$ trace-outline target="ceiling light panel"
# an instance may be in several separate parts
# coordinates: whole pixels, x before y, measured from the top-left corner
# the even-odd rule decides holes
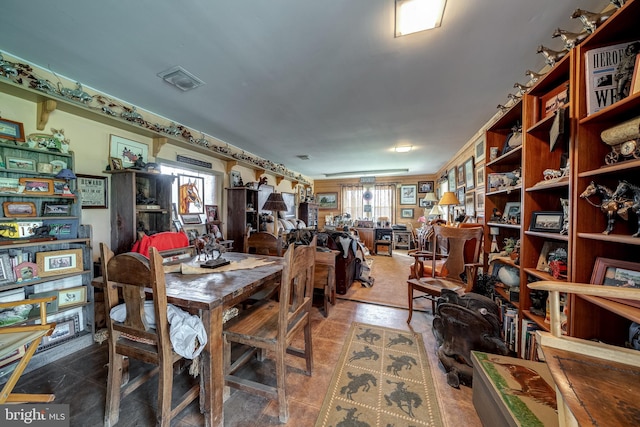
[[[202,80],[197,77],[180,66],[176,66],[157,74],[157,75],[168,83],[183,91],[191,90],[205,84]]]
[[[435,28],[440,26],[446,2],[446,0],[396,0],[395,4],[396,8],[396,27],[395,36],[399,37],[426,30]]]

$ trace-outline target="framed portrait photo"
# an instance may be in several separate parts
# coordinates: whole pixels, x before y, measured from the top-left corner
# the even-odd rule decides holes
[[[418,192],[421,193],[429,193],[434,192],[434,181],[419,181],[418,184]]]
[[[206,221],[210,223],[219,220],[218,213],[218,206],[216,205],[205,205]]]
[[[417,185],[413,184],[409,185],[400,185],[400,205],[413,205],[417,204]]]

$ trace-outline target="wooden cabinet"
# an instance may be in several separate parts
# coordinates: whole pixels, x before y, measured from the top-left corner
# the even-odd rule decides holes
[[[298,219],[303,220],[308,227],[312,227],[317,229],[318,223],[318,210],[319,206],[315,203],[301,202],[298,207]]]
[[[375,228],[362,228],[355,228],[358,232],[358,236],[360,240],[364,245],[372,254],[374,251],[374,242],[375,232],[374,234]]]
[[[137,238],[137,231],[143,231],[148,235],[171,230],[172,187],[174,176],[127,169],[111,171],[111,249],[117,254],[130,251]]]
[[[48,320],[58,324],[53,334],[43,340],[28,367],[28,372],[92,344],[94,328],[93,289],[90,285],[92,274],[91,227],[81,225],[81,212],[73,183],[54,179],[58,168],[74,169],[74,158],[72,153],[62,153],[6,143],[0,144],[0,157],[4,163],[0,167],[0,202],[4,208],[0,222],[0,301],[11,301],[33,298],[37,294],[41,296],[55,295],[58,299],[48,305],[47,312]],[[10,364],[0,368],[0,379],[14,367]],[[32,323],[36,317],[33,310],[22,323]]]
[[[627,1],[624,6],[613,14],[600,28],[586,39],[575,50],[576,65],[574,74],[576,111],[576,130],[574,154],[572,161],[572,185],[575,190],[572,194],[570,230],[573,241],[570,262],[570,282],[589,283],[596,258],[601,257],[619,260],[639,262],[640,239],[630,236],[638,230],[636,215],[629,215],[629,222],[617,217],[612,233],[602,234],[607,226],[607,220],[600,208],[594,207],[580,195],[592,181],[597,184],[607,186],[614,191],[620,180],[626,180],[635,185],[640,185],[640,160],[629,160],[605,166],[605,158],[612,148],[603,142],[600,135],[604,130],[640,115],[640,93],[633,94],[591,115],[587,115],[585,52],[594,48],[640,39],[640,28],[637,24],[637,18],[640,14],[640,0]],[[572,296],[570,302],[569,335],[587,339],[596,339],[610,344],[623,345],[628,339],[629,326],[632,320],[638,322],[640,309],[601,298]],[[592,202],[600,203],[598,198],[592,198]]]
[[[234,249],[240,252],[245,252],[244,241],[244,236],[248,225],[254,231],[259,230],[258,195],[258,190],[241,187],[236,188],[227,188],[227,233],[226,238],[234,241]]]
[[[572,51],[566,56],[545,74],[523,97],[523,147],[522,154],[523,174],[523,189],[521,217],[522,228],[520,253],[521,285],[536,280],[566,280],[566,276],[557,279],[553,277],[546,261],[550,251],[563,248],[569,253],[571,244],[571,236],[567,229],[562,231],[557,229],[547,231],[534,226],[533,219],[546,215],[550,218],[564,218],[563,211],[570,212],[571,199],[569,166],[572,162],[574,121],[572,120],[575,103],[570,104],[572,87],[570,80],[575,71],[575,58]],[[531,311],[532,301],[529,288],[520,285],[519,316],[522,321],[521,328],[525,328],[533,322],[536,328],[548,331],[549,327],[544,315],[536,314]],[[556,175],[544,172],[550,170],[557,171]],[[548,107],[562,105],[554,111]],[[525,358],[524,349],[519,353]]]

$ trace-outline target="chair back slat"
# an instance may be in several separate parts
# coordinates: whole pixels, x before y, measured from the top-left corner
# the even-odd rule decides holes
[[[292,323],[297,322],[299,313],[307,311],[307,314],[312,301],[316,246],[316,240],[315,236],[310,245],[297,245],[291,244],[284,255],[285,261],[283,269],[282,280],[280,288],[279,300],[280,306],[279,333],[284,337]]]
[[[465,228],[461,228],[442,226],[434,226],[434,245],[437,246],[440,239],[448,241],[448,255],[444,263],[444,267],[442,270],[442,277],[459,281],[461,281],[461,275],[465,270],[465,264],[470,263],[478,262],[483,232],[482,227]],[[473,255],[473,259],[469,259],[464,255],[468,250],[467,243],[474,240]],[[432,271],[435,271],[435,260],[434,258]]]

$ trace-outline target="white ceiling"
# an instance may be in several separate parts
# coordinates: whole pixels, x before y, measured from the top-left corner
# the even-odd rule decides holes
[[[563,43],[550,37],[556,27],[575,32],[582,30],[579,22],[569,17],[576,8],[599,12],[609,3],[605,0],[449,0],[439,29],[394,39],[394,0],[185,0],[181,1],[125,0],[96,1],[4,0],[0,9],[0,50],[160,115],[316,179],[334,172],[408,168],[410,174],[436,173],[496,112],[496,105],[505,104],[515,82],[526,83],[525,70],[542,70],[545,61],[535,50],[541,44],[559,51]],[[207,84],[190,92],[182,92],[159,79],[155,74],[180,64]],[[413,152],[405,154],[392,153],[394,145],[413,145]],[[304,154],[311,156],[306,162],[295,157]]]

